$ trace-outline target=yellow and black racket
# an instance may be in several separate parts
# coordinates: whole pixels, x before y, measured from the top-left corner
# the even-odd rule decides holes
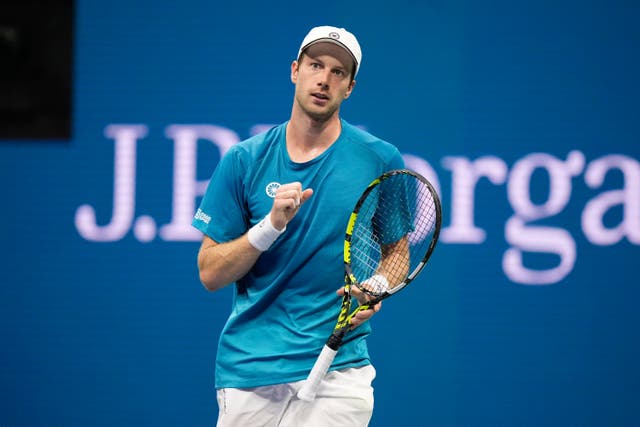
[[[345,335],[351,326],[351,320],[357,312],[368,309],[404,288],[421,272],[431,255],[437,242],[441,226],[441,204],[435,189],[426,178],[408,169],[400,169],[387,172],[377,178],[367,187],[358,201],[349,219],[344,243],[345,291],[337,324],[321,352],[305,382],[297,394],[300,399],[310,401],[314,399],[320,384],[332,363]],[[366,301],[351,312],[352,286],[356,286],[366,297]]]

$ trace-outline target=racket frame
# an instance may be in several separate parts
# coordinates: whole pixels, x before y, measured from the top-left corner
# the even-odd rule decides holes
[[[301,400],[310,401],[314,399],[321,382],[330,368],[344,337],[351,326],[351,320],[358,312],[369,309],[376,304],[403,289],[422,271],[433,251],[438,240],[441,226],[441,204],[439,196],[431,183],[421,175],[408,169],[396,169],[382,174],[371,182],[363,192],[350,215],[346,230],[343,250],[344,258],[345,277],[344,294],[336,326],[323,348],[307,378],[298,392],[298,396]],[[410,175],[419,180],[427,187],[434,202],[435,216],[434,232],[429,245],[423,257],[414,270],[399,284],[379,295],[372,297],[365,303],[358,306],[354,311],[350,312],[352,299],[351,286],[358,286],[358,282],[351,268],[351,245],[354,229],[361,207],[373,189],[387,179],[397,174],[405,174]],[[358,288],[366,293],[366,289]]]

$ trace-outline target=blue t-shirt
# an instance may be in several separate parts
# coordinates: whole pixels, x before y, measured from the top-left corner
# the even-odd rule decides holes
[[[290,382],[305,379],[335,325],[342,300],[334,293],[344,282],[343,245],[349,215],[361,194],[370,182],[385,171],[405,167],[401,155],[394,146],[341,120],[342,134],[323,154],[306,163],[295,163],[289,158],[285,141],[286,122],[266,132],[234,145],[220,161],[213,174],[192,225],[217,242],[222,243],[238,238],[270,212],[277,185],[298,181],[304,189],[313,188],[314,194],[303,205],[276,242],[262,254],[248,274],[236,283],[231,313],[220,337],[216,363],[216,387],[251,387]],[[347,333],[331,369],[362,366],[370,363],[365,338],[370,332],[369,322]]]

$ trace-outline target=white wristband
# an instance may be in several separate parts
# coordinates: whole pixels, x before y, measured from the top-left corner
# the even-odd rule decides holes
[[[260,251],[263,252],[269,249],[269,248],[282,233],[286,230],[286,226],[281,230],[277,230],[273,225],[270,218],[270,213],[262,219],[262,220],[252,227],[249,230],[247,234],[248,239],[251,245]]]
[[[375,275],[365,280],[362,284],[363,286],[378,295],[389,291],[389,283],[386,277],[379,274],[375,274]]]

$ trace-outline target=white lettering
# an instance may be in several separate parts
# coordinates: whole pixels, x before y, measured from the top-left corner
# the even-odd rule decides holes
[[[578,151],[572,151],[565,162],[546,154],[537,153],[531,154],[520,160],[513,167],[507,187],[509,200],[515,213],[507,222],[505,228],[505,238],[512,247],[507,250],[503,257],[503,271],[513,282],[530,285],[542,285],[556,283],[564,278],[572,271],[576,257],[576,247],[574,239],[566,230],[542,226],[530,226],[526,222],[547,218],[557,214],[563,210],[570,198],[572,186],[571,182],[572,176],[578,175],[584,167],[584,155]],[[531,199],[530,189],[533,172],[539,168],[543,169],[548,173],[550,181],[548,198],[543,204],[534,204]],[[560,257],[560,262],[556,267],[544,270],[534,270],[524,266],[522,251],[554,254]]]
[[[451,171],[451,204],[443,203],[443,215],[450,215],[450,224],[440,233],[440,241],[449,243],[480,244],[487,239],[487,231],[475,224],[476,189],[483,176],[496,186],[506,184],[507,197],[514,214],[505,223],[504,238],[510,247],[503,254],[502,265],[505,275],[516,284],[543,285],[557,283],[569,275],[577,259],[576,242],[568,230],[534,222],[548,219],[562,212],[567,206],[572,194],[572,179],[585,171],[585,156],[579,151],[573,151],[563,160],[544,153],[528,154],[514,164],[511,171],[502,159],[489,155],[473,160],[463,157],[445,156],[441,161],[442,168]],[[213,125],[169,125],[164,133],[174,144],[171,221],[157,230],[154,217],[141,215],[135,222],[137,142],[147,136],[147,126],[140,124],[127,125],[113,124],[105,127],[104,135],[114,140],[113,205],[111,219],[106,225],[98,225],[96,209],[87,203],[79,206],[75,214],[75,227],[84,239],[97,242],[120,241],[131,229],[136,240],[144,243],[154,240],[158,234],[163,241],[198,241],[202,234],[191,226],[193,218],[208,224],[212,218],[196,208],[197,198],[204,194],[209,181],[197,178],[198,143],[200,139],[208,140],[218,149],[220,158],[241,139],[232,130]],[[623,188],[604,191],[587,202],[581,214],[581,228],[589,242],[596,245],[613,245],[625,238],[632,244],[640,244],[640,162],[629,156],[610,154],[591,162],[584,174],[585,183],[592,189],[602,188],[609,171],[621,171]],[[403,154],[406,166],[425,176],[441,195],[441,185],[436,170],[423,158],[410,154]],[[548,188],[541,186],[536,177],[539,170],[548,176]],[[251,135],[268,130],[272,125],[255,125],[250,130]],[[555,260],[551,267],[539,263],[550,256]],[[418,232],[415,239],[424,238]],[[546,196],[540,203],[541,193]]]
[[[205,224],[209,224],[211,219],[212,218],[199,208],[198,209],[194,217],[197,220],[199,220],[205,223]]]
[[[143,125],[110,125],[105,128],[104,133],[106,137],[115,139],[113,207],[111,222],[104,226],[97,225],[95,208],[87,204],[81,206],[77,209],[75,217],[75,226],[82,237],[90,241],[108,242],[122,239],[130,228],[133,220],[135,208],[136,176],[136,148],[137,140],[143,138],[147,135],[147,127]]]
[[[452,203],[450,208],[451,216],[451,224],[442,230],[440,237],[442,241],[454,243],[482,243],[486,237],[486,231],[474,225],[475,197],[475,187],[481,177],[486,177],[495,185],[504,184],[508,168],[504,161],[494,156],[483,156],[472,162],[468,159],[463,157],[446,157],[441,161],[444,168],[452,171]]]
[[[172,125],[167,127],[165,134],[174,140],[174,169],[172,215],[171,222],[161,227],[159,232],[162,239],[167,240],[196,241],[201,239],[201,233],[191,226],[196,204],[196,197],[203,195],[209,180],[197,180],[196,174],[197,166],[197,143],[199,139],[207,139],[218,147],[221,157],[227,152],[230,147],[239,141],[238,135],[228,129],[212,125]]]
[[[612,245],[617,243],[626,236],[630,243],[640,244],[640,163],[632,158],[620,155],[609,155],[591,162],[585,174],[585,181],[590,188],[599,188],[604,182],[606,174],[613,169],[617,169],[622,172],[624,185],[622,189],[606,191],[590,200],[586,205],[582,215],[582,227],[586,237],[592,243],[598,245]],[[622,205],[622,220],[615,228],[607,228],[604,224],[604,215],[616,205]]]

